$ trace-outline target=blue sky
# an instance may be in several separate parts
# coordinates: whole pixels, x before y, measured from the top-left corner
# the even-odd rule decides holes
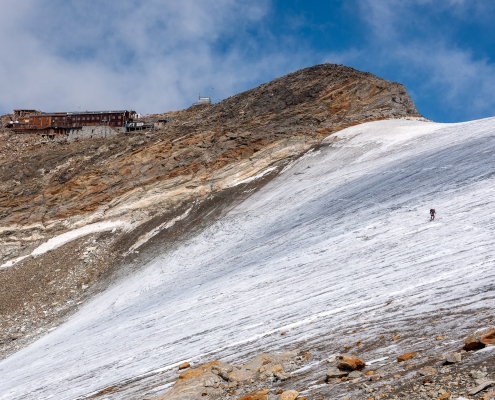
[[[201,0],[166,1],[158,0],[0,0],[4,17],[0,26],[0,114],[10,112],[14,108],[33,108],[45,111],[99,109],[134,109],[142,113],[162,112],[188,107],[199,93],[211,96],[215,102],[297,69],[325,62],[344,64],[404,84],[423,115],[439,122],[465,121],[495,115],[495,4],[493,0],[306,0],[267,1]]]

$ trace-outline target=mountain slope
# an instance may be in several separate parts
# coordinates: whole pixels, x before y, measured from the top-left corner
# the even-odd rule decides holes
[[[420,117],[403,86],[344,66],[325,64],[298,71],[210,106],[192,107],[186,110],[148,117],[167,121],[161,130],[122,135],[109,139],[87,139],[76,142],[40,143],[39,138],[25,135],[3,135],[0,142],[0,230],[7,233],[0,242],[0,256],[5,260],[28,254],[38,245],[56,234],[91,223],[118,218],[144,223],[158,213],[168,212],[191,200],[203,199],[207,193],[224,189],[278,162],[302,153],[331,133],[361,122],[387,118]]]
[[[278,176],[203,231],[173,249],[161,253],[142,268],[92,300],[61,327],[0,363],[0,399],[43,398],[71,399],[92,394],[107,387],[121,384],[121,389],[104,398],[137,398],[163,392],[165,384],[175,381],[174,367],[184,359],[197,363],[217,358],[240,361],[256,353],[300,347],[313,352],[312,364],[295,379],[310,397],[341,398],[343,388],[321,385],[327,359],[347,345],[362,339],[364,346],[356,350],[365,360],[394,360],[401,352],[422,350],[422,358],[461,347],[460,341],[479,321],[474,312],[491,312],[495,299],[493,262],[495,255],[492,244],[495,225],[494,205],[495,118],[459,124],[440,124],[399,120],[375,122],[354,126],[327,138],[318,151],[313,151],[280,170]],[[379,336],[401,333],[400,341],[383,343]],[[437,220],[429,222],[428,209],[437,209]],[[434,341],[435,335],[446,335],[449,341]],[[146,376],[148,385],[139,384],[139,377]]]
[[[88,299],[105,289],[115,277],[141,265],[152,254],[145,250],[160,241],[168,247],[206,226],[270,179],[277,169],[298,157],[333,132],[367,121],[395,118],[421,119],[404,86],[341,65],[323,64],[297,71],[213,105],[193,107],[180,111],[148,116],[149,121],[164,124],[160,128],[102,138],[89,138],[67,141],[62,136],[53,141],[42,140],[36,135],[19,135],[0,129],[0,288],[0,360],[36,339],[68,317]]]

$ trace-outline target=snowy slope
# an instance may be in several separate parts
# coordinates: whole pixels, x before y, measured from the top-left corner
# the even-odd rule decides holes
[[[335,330],[344,331],[354,323],[367,321],[370,325],[403,321],[440,307],[465,310],[493,304],[495,270],[493,241],[495,225],[495,118],[459,124],[441,124],[398,120],[367,123],[340,132],[318,151],[308,153],[225,217],[173,252],[162,255],[136,274],[98,296],[65,324],[35,343],[0,363],[0,399],[73,399],[158,368],[166,368],[188,359],[201,360],[281,349],[296,341],[317,343],[320,336]],[[385,312],[382,305],[390,300],[407,307]],[[428,209],[437,209],[437,221],[429,222]],[[281,336],[280,331],[291,329],[292,335]]]

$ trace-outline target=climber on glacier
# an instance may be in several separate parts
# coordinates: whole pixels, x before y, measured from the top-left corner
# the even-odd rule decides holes
[[[431,208],[433,209],[430,209],[430,221],[435,219],[435,215],[436,213],[435,209]]]

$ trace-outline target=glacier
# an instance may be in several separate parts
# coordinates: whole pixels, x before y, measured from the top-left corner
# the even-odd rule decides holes
[[[0,362],[0,399],[66,399],[85,398],[108,386],[161,371],[170,371],[183,361],[201,362],[216,358],[239,359],[256,352],[282,350],[296,343],[322,343],[328,335],[347,331],[357,324],[369,324],[369,334],[377,333],[383,323],[403,330],[403,324],[439,308],[469,312],[494,305],[495,280],[495,117],[463,123],[450,124],[405,120],[388,120],[361,124],[336,133],[325,140],[320,147],[309,152],[281,170],[275,178],[197,235],[188,239],[175,249],[163,253],[91,300],[65,323],[29,346]],[[437,220],[429,222],[429,208],[436,208]],[[391,302],[399,306],[390,311],[382,306]]]

